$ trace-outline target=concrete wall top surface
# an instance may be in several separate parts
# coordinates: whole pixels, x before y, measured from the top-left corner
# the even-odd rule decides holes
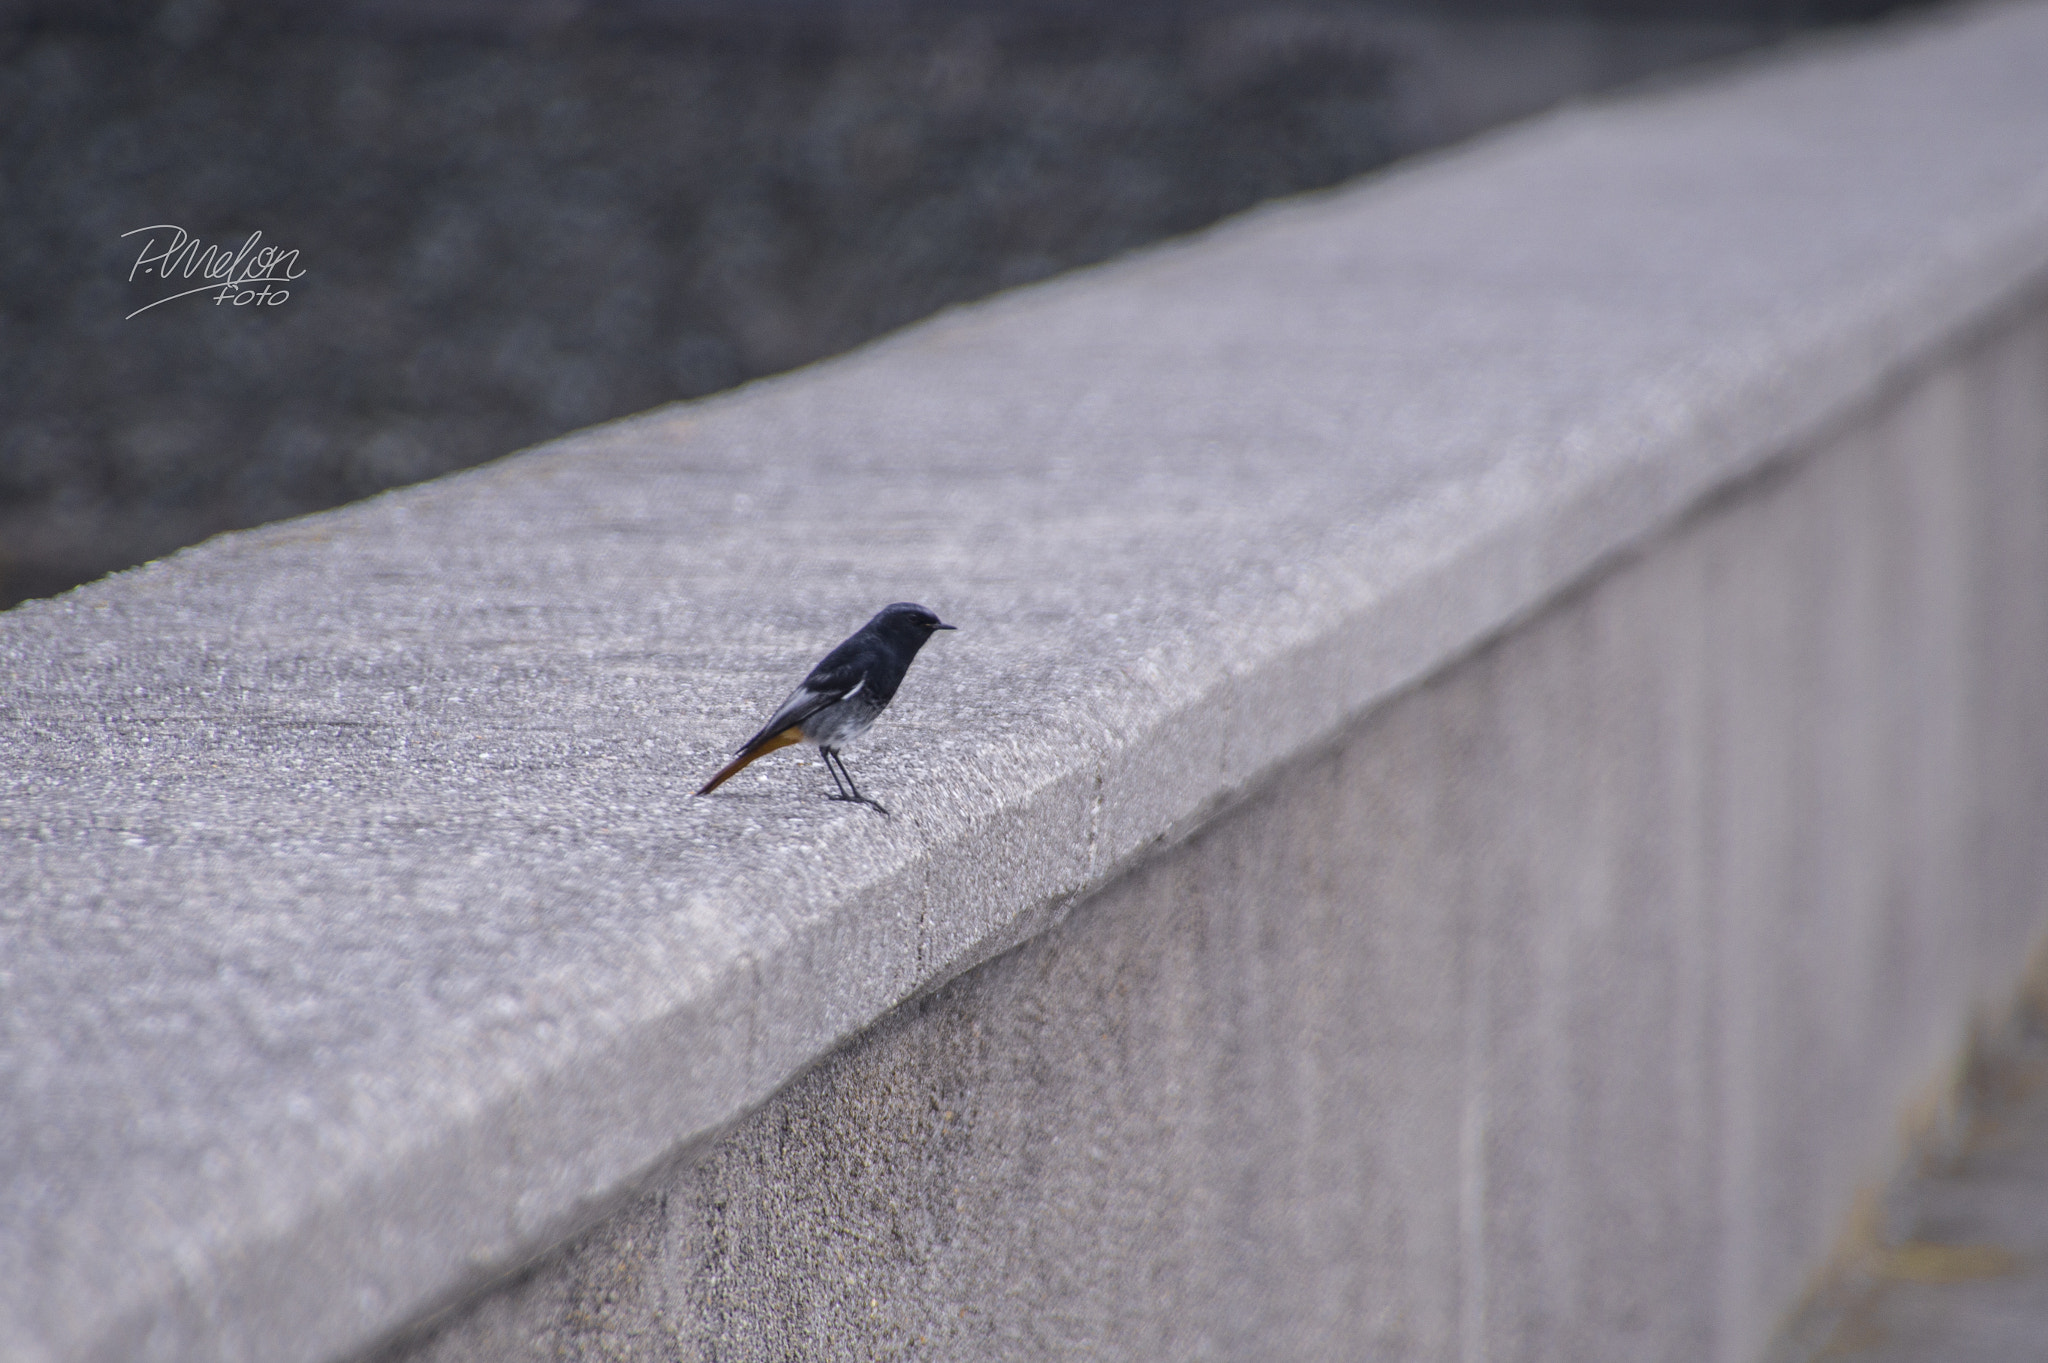
[[[2048,277],[2048,5],[1972,8],[1732,69],[1710,80],[1557,114],[1350,189],[1265,209],[1193,239],[952,313],[812,370],[595,430],[472,473],[207,544],[0,620],[0,1349],[8,1359],[321,1359],[355,1348],[532,1255],[899,1001],[1030,935],[1145,851],[1189,828],[1379,699],[1441,665],[1762,462],[1798,445]],[[821,652],[883,602],[920,599],[961,627],[932,645],[852,765],[894,818],[823,800],[823,772],[771,757],[705,800],[689,794]]]

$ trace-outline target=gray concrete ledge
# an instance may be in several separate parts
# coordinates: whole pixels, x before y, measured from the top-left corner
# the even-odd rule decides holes
[[[420,1330],[376,1363],[859,1363],[878,1358],[1537,1360],[1757,1363],[1770,1328],[1899,1159],[1899,1115],[1942,1110],[1969,1024],[2009,1009],[2015,976],[2048,906],[2048,384],[2048,308],[1979,335],[1853,419],[1351,724],[1188,837],[1091,895],[1054,928],[891,1013],[532,1272]]]
[[[239,536],[0,617],[0,916],[0,1344],[9,1359],[325,1359],[354,1350],[540,1252],[901,1002],[1040,932],[1088,892],[1241,799],[1285,764],[1766,463],[1813,441],[2048,289],[2048,7],[1979,9],[1727,73],[1709,83],[1556,115],[1353,189],[1259,212],[1190,241],[951,314],[842,359],[697,406],[653,413],[435,484]],[[963,627],[930,648],[856,768],[896,819],[820,801],[822,772],[772,760],[706,801],[688,793],[815,654],[883,600],[923,599]]]

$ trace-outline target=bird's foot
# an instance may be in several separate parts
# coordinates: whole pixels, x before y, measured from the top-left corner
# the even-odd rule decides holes
[[[865,805],[886,817],[891,816],[891,812],[874,800],[865,796],[836,793],[825,797],[831,800]]]

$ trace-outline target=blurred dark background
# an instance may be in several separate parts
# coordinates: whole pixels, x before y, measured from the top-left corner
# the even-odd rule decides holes
[[[1277,195],[1323,186],[1557,101],[1816,27],[1870,20],[1896,0],[1130,0],[1104,5],[1065,0],[598,0],[0,3],[0,605],[57,591],[220,531],[335,504],[482,461],[570,429],[805,363],[953,304],[1183,232]],[[127,316],[176,287],[129,276],[143,239],[125,231],[169,223],[231,251],[257,230],[306,270],[281,306],[235,308],[200,294]]]

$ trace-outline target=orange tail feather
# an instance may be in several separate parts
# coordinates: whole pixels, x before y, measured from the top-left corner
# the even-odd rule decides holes
[[[778,749],[802,741],[801,726],[793,726],[743,750],[695,793],[701,796],[709,793],[758,758]]]

